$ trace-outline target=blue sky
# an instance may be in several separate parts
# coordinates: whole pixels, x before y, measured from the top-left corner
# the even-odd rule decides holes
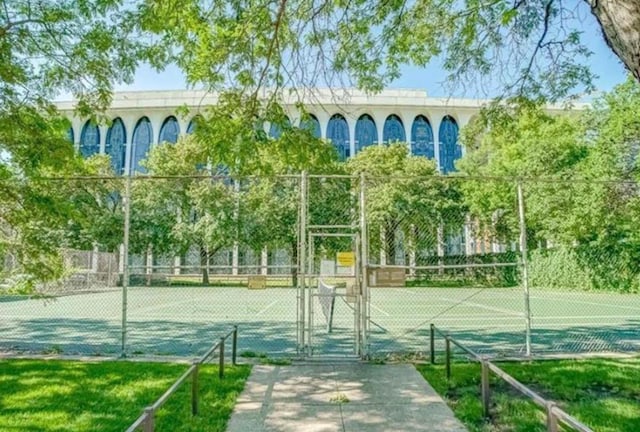
[[[589,66],[598,77],[595,83],[598,91],[608,91],[626,79],[627,73],[622,64],[606,44],[594,19],[590,13],[582,20],[583,32],[583,41],[593,51],[593,55],[588,59]],[[456,88],[453,94],[450,88],[444,84],[446,75],[438,62],[434,62],[426,68],[410,67],[404,67],[402,76],[391,84],[389,88],[405,88],[425,90],[430,97],[488,97],[496,95],[480,94],[477,88]],[[116,86],[116,90],[177,90],[186,88],[184,76],[177,67],[171,66],[161,73],[157,73],[147,66],[143,66],[137,71],[133,84]]]

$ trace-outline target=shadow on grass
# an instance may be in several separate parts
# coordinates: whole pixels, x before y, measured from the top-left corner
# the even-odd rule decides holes
[[[561,408],[595,430],[609,432],[622,432],[640,430],[640,384],[640,360],[592,360],[574,361],[547,361],[497,364],[505,371],[547,399],[555,401]],[[452,379],[448,383],[445,378],[443,366],[419,365],[418,369],[434,388],[446,398],[458,417],[473,431],[498,430],[521,431],[546,431],[543,411],[499,378],[491,376],[492,406],[490,419],[482,419],[482,407],[480,401],[480,368],[478,364],[460,362],[452,364]]]
[[[186,369],[185,365],[158,363],[101,362],[97,363],[61,361],[6,360],[0,362],[0,430],[30,431],[122,431],[140,415],[143,408],[154,402]],[[201,375],[201,416],[197,419],[190,419],[190,388],[186,384],[172,397],[158,416],[158,430],[174,431],[185,430],[199,430],[198,425],[206,425],[209,430],[222,431],[230,414],[237,395],[242,389],[249,371],[248,367],[228,367],[223,381],[218,380],[216,367],[205,366]]]

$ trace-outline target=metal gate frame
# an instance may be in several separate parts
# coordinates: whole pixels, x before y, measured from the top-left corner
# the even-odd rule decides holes
[[[300,195],[298,233],[298,261],[297,314],[297,354],[301,357],[309,357],[313,355],[313,315],[311,278],[318,275],[313,275],[313,237],[354,237],[356,262],[354,273],[356,288],[356,303],[354,317],[354,352],[360,359],[367,359],[369,355],[370,309],[370,295],[367,277],[368,273],[368,241],[367,243],[365,176],[313,176],[320,178],[348,178],[358,181],[358,222],[352,225],[312,225],[308,223],[309,205],[308,181],[310,177],[306,171],[301,174],[300,183]],[[337,230],[350,230],[350,232],[334,232]]]

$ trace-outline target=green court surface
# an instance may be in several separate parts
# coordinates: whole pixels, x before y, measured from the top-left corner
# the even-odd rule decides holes
[[[254,290],[238,287],[135,287],[128,290],[127,309],[126,352],[131,355],[197,355],[234,325],[239,327],[239,350],[272,355],[297,355],[297,290],[290,288],[273,288]],[[429,324],[433,323],[478,351],[498,355],[523,355],[525,347],[524,293],[518,288],[371,288],[369,350],[372,355],[394,352],[426,352],[429,345]],[[121,352],[123,311],[122,292],[115,290],[71,295],[49,299],[31,299],[24,297],[5,297],[0,299],[0,351],[54,352],[71,354],[116,355]],[[532,322],[532,353],[627,351],[637,350],[640,345],[640,295],[532,290],[530,299]],[[332,333],[327,332],[327,322],[315,297],[314,306],[312,347],[315,354],[340,355],[354,354],[354,307],[340,297],[336,299]]]

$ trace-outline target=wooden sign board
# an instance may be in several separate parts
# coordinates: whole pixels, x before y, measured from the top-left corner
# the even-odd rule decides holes
[[[248,276],[248,289],[266,289],[267,283],[267,276],[261,275],[256,275],[252,276]]]
[[[406,283],[406,272],[404,268],[394,267],[385,267],[370,270],[369,275],[369,285],[373,287],[404,287]]]

